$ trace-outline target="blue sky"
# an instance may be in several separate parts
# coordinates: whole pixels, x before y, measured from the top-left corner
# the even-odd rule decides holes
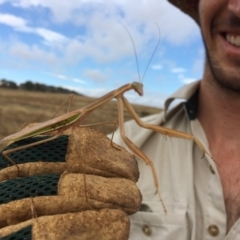
[[[137,50],[140,71],[142,75],[154,49],[158,41],[159,35],[158,29],[155,23],[159,25],[161,34],[159,46],[150,65],[144,80],[144,97],[138,97],[134,91],[125,94],[130,102],[159,107],[163,106],[164,99],[183,85],[201,78],[204,61],[204,50],[199,29],[196,23],[190,18],[171,5],[165,0],[103,0],[70,0],[66,1],[52,0],[0,0],[0,78],[12,80],[19,84],[28,80],[68,88],[93,97],[98,97],[127,83],[138,81],[138,76],[133,47],[130,39],[126,31],[119,22],[123,23],[131,34]]]

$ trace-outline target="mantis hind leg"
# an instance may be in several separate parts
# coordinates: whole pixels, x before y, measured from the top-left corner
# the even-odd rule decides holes
[[[164,203],[162,198],[160,194],[159,187],[159,183],[156,171],[153,163],[137,146],[125,135],[124,124],[123,105],[123,99],[120,95],[120,97],[117,97],[118,108],[119,120],[119,126],[121,137],[125,143],[133,153],[141,159],[148,165],[150,166],[152,173],[156,189],[156,193],[154,194],[158,194],[159,199],[162,205],[165,215],[167,212],[167,210]]]
[[[61,105],[59,108],[54,114],[51,119],[53,119],[58,113],[67,102],[68,102],[68,104],[67,113],[68,113],[73,100],[73,96],[75,95],[71,94]]]
[[[150,166],[152,173],[156,190],[155,194],[157,194],[161,203],[165,214],[167,213],[167,210],[163,200],[160,194],[159,187],[159,183],[157,175],[156,170],[152,161],[139,149],[136,145],[131,142],[131,140],[124,135],[121,135],[122,138],[125,143],[133,153],[141,159],[146,163],[146,165]]]

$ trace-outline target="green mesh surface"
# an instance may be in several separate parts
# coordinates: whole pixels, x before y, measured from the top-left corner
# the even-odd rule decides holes
[[[41,161],[46,162],[65,162],[65,157],[67,149],[68,143],[68,135],[61,135],[60,137],[52,141],[32,147],[14,152],[8,155],[16,164],[21,164],[21,163]],[[38,136],[39,137],[33,137],[21,140],[14,143],[6,147],[3,151],[9,149],[15,148],[21,146],[39,141],[50,137],[46,136],[42,137]],[[13,164],[6,159],[0,153],[0,169],[2,169],[12,165]]]
[[[44,175],[25,177],[18,178],[5,181],[0,183],[0,204],[4,204],[15,200],[26,198],[32,196],[32,197],[39,196],[46,196],[57,195],[57,191],[58,183],[60,176],[60,174],[47,174],[49,175]]]
[[[28,227],[22,229],[16,232],[4,237],[0,238],[0,240],[31,240],[32,238],[32,226],[28,226]]]

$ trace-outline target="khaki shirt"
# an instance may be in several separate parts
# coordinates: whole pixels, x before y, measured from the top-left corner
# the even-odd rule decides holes
[[[203,154],[196,144],[191,140],[177,138],[167,137],[161,134],[139,127],[133,120],[125,124],[125,128],[126,134],[136,146],[137,146],[153,161],[157,174],[159,182],[161,195],[167,210],[167,214],[165,214],[159,198],[155,193],[156,189],[153,180],[151,169],[143,161],[139,160],[140,177],[137,183],[143,197],[142,206],[140,211],[130,217],[131,223],[130,240],[211,240],[229,240],[240,239],[240,221],[239,219],[226,236],[226,213],[221,182],[214,161],[207,155],[202,158]],[[199,82],[195,82],[182,88],[165,101],[165,110],[159,114],[146,117],[142,119],[145,122],[178,130],[191,134],[198,138],[209,153],[208,143],[204,132],[198,119],[194,118],[194,112],[197,105],[189,100],[197,91],[199,87]],[[169,104],[175,99],[180,99],[187,100],[186,104],[182,102],[170,110],[168,110]],[[114,137],[114,142],[126,146],[121,139],[118,130]]]

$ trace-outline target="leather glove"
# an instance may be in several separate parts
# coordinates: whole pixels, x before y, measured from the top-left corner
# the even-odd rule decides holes
[[[127,214],[132,214],[139,210],[141,203],[141,195],[135,184],[139,176],[139,172],[135,158],[123,148],[112,144],[106,136],[90,128],[74,128],[73,132],[69,130],[55,140],[9,154],[9,156],[16,164],[15,166],[1,155],[0,156],[0,239],[31,239],[101,239],[128,239],[130,224]],[[41,135],[16,142],[6,148],[13,148],[49,137]]]

